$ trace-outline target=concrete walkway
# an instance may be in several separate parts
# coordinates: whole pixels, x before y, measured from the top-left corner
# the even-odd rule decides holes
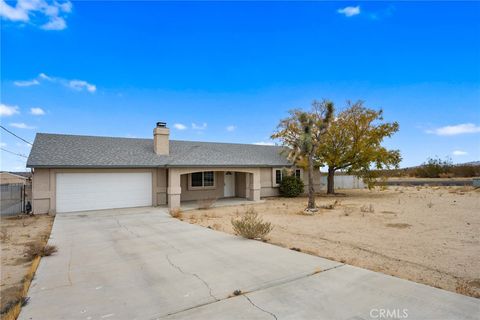
[[[221,198],[214,201],[211,206],[213,208],[228,206],[246,206],[265,202],[265,200],[253,201],[243,198],[233,197],[235,198]],[[194,210],[199,208],[199,204],[198,201],[182,201],[181,204],[181,210],[183,211]]]
[[[29,292],[30,302],[23,309],[19,319],[284,319],[477,319],[480,312],[480,300],[441,290],[256,241],[247,240],[170,218],[164,209],[139,208],[57,215],[49,243],[56,244],[60,252],[42,260]],[[237,296],[232,295],[235,290],[241,290],[244,294]]]

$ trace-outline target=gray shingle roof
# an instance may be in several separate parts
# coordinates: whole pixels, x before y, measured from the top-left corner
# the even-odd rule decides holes
[[[243,144],[220,143],[170,140],[170,156],[154,154],[153,145],[153,139],[146,139],[88,136],[53,134],[38,133],[36,137],[27,162],[27,167],[53,167],[62,168],[89,167],[93,168],[112,167],[157,167],[161,166],[172,167],[213,166],[247,166],[262,167],[285,166],[291,165],[281,152],[283,148],[276,146],[266,146]]]

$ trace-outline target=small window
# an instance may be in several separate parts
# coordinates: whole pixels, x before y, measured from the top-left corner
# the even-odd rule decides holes
[[[296,169],[295,172],[295,176],[299,179],[301,179],[301,170],[300,169]]]
[[[206,172],[197,172],[190,174],[190,180],[191,178],[190,186],[194,188],[211,187],[215,186],[214,180],[215,176],[213,171],[210,171]]]
[[[282,180],[282,170],[276,170],[275,173],[275,180],[276,184],[280,184]]]

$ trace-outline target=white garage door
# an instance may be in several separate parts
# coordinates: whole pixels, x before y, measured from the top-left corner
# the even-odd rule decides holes
[[[129,207],[152,206],[152,178],[151,173],[56,173],[56,208],[57,212],[68,212],[92,210]]]

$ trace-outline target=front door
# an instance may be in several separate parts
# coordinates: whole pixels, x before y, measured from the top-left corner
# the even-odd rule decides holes
[[[232,172],[225,172],[224,177],[224,197],[234,197],[235,195],[235,174]]]

